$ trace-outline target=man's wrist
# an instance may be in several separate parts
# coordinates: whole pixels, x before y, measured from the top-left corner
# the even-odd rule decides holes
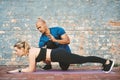
[[[58,40],[55,40],[56,43],[58,43]]]

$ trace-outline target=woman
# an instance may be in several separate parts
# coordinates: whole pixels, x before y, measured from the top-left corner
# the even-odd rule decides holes
[[[23,72],[32,72],[36,71],[36,63],[42,61],[46,62],[46,63],[50,61],[55,62],[59,62],[59,64],[62,70],[67,70],[69,66],[67,65],[64,64],[80,64],[90,62],[95,63],[99,63],[103,64],[103,71],[106,71],[104,72],[109,73],[111,71],[114,64],[115,63],[111,60],[107,60],[99,57],[94,56],[90,56],[86,57],[74,54],[68,54],[68,53],[65,49],[61,48],[51,49],[40,48],[30,47],[28,43],[24,41],[23,42],[21,41],[19,42],[18,42],[14,45],[15,53],[19,56],[21,56],[28,55],[29,59],[29,67],[22,69],[18,69],[10,71],[8,71],[8,73]]]

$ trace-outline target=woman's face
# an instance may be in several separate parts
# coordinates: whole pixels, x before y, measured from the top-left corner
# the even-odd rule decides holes
[[[23,48],[19,49],[16,47],[14,47],[15,54],[19,56],[23,56],[25,53],[24,49]]]

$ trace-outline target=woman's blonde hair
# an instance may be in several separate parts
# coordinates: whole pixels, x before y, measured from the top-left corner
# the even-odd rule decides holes
[[[16,47],[19,49],[23,48],[25,51],[25,53],[28,53],[30,48],[30,45],[25,41],[20,41],[18,42],[13,46]]]

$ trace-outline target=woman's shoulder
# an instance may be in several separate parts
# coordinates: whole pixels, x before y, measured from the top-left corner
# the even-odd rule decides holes
[[[38,54],[40,50],[40,49],[41,48],[31,47],[29,51],[30,54]]]

